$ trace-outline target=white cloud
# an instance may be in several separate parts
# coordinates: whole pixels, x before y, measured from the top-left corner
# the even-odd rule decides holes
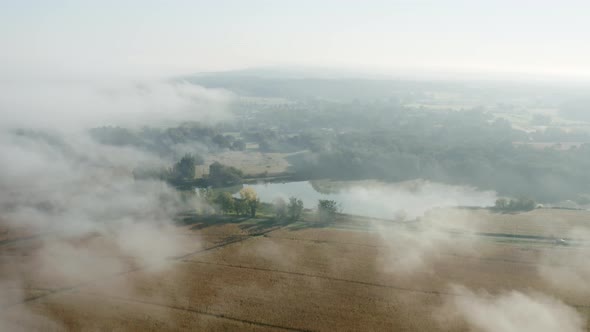
[[[437,313],[437,317],[442,324],[448,321],[448,317],[457,317],[464,321],[470,331],[494,332],[498,331],[509,332],[551,332],[555,331],[572,332],[581,332],[586,330],[585,319],[573,308],[554,298],[538,293],[526,294],[515,291],[506,292],[495,295],[484,292],[475,292],[460,286],[453,286],[452,291],[458,295],[451,297],[443,308]]]

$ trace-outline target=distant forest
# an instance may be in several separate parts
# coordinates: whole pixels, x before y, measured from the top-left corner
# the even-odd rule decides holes
[[[495,190],[502,196],[530,198],[540,202],[572,201],[590,202],[590,131],[580,129],[567,130],[551,124],[551,117],[535,116],[530,121],[537,129],[524,131],[497,113],[510,114],[523,105],[523,98],[516,92],[507,92],[504,101],[514,97],[515,104],[485,104],[486,100],[493,100],[504,91],[492,85],[487,88],[476,85],[468,89],[464,83],[445,84],[392,81],[327,80],[228,78],[223,76],[197,77],[190,81],[208,86],[230,89],[244,97],[231,105],[234,117],[230,122],[215,124],[185,123],[169,128],[127,128],[108,126],[91,129],[88,134],[100,144],[134,147],[166,158],[172,165],[188,154],[200,165],[207,155],[221,151],[302,152],[287,158],[291,165],[288,173],[296,179],[375,179],[387,181],[401,181],[419,178],[451,184],[474,186],[483,190]],[[433,99],[441,85],[445,87],[445,92],[462,93],[458,98],[477,100],[483,104],[463,109],[450,108],[407,107],[408,104]],[[526,105],[544,107],[566,105],[560,111],[580,115],[585,106],[580,99],[566,103],[572,95],[554,96],[547,100],[537,100],[529,90],[520,94],[532,94]],[[239,183],[242,175],[239,170],[218,165],[213,168],[221,175],[208,184]],[[20,129],[17,134],[31,136],[67,148],[67,142],[47,134]],[[564,142],[577,142],[570,147],[559,149],[550,146]],[[171,167],[165,178],[181,179]],[[544,149],[529,143],[549,143]]]

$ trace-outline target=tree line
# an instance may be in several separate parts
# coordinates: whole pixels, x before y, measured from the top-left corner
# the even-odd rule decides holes
[[[261,202],[255,190],[250,187],[245,187],[240,190],[237,197],[226,191],[223,191],[213,195],[209,189],[203,189],[201,196],[216,207],[218,212],[227,215],[244,216],[252,218],[256,217],[259,209],[267,206],[266,212],[271,214],[276,220],[294,222],[302,219],[304,210],[304,205],[302,200],[295,197],[289,197],[288,201],[280,197],[275,199],[272,204]],[[329,222],[334,220],[340,209],[339,204],[333,200],[319,200],[316,209],[317,220],[320,222]]]

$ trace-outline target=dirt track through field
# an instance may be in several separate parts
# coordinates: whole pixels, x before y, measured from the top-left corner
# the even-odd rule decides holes
[[[239,265],[227,264],[223,263],[189,260],[183,260],[183,262],[200,264],[213,265],[233,268],[276,273],[314,278],[340,282],[356,284],[366,286],[386,288],[402,291],[419,293],[439,295],[457,296],[458,294],[447,292],[434,291],[430,290],[414,289],[390,285],[380,284],[360,281],[324,276],[305,273],[263,268]]]
[[[166,308],[175,310],[184,311],[201,315],[224,319],[242,323],[246,324],[283,330],[287,331],[306,332],[310,332],[314,330],[292,328],[292,327],[270,324],[262,322],[242,319],[232,317],[225,314],[213,313],[201,310],[177,306],[163,304],[140,300],[102,294],[96,293],[83,293],[95,297],[101,297],[111,299],[122,302],[144,304]]]
[[[287,224],[282,226],[276,227],[266,230],[247,235],[225,241],[219,244],[192,252],[171,258],[171,259],[176,260],[182,260],[194,255],[205,252],[217,249],[232,244],[244,241],[255,237],[264,236],[271,232],[276,231],[280,229],[288,226]]]
[[[131,273],[147,269],[145,268],[135,268],[97,279],[87,281],[67,287],[65,287],[54,289],[47,289],[46,293],[33,296],[25,298],[24,300],[18,303],[11,304],[7,306],[0,308],[0,310],[5,310],[16,306],[46,298],[50,296],[68,292],[71,292],[79,290],[82,287],[88,286]]]
[[[486,257],[478,256],[466,255],[451,253],[442,252],[438,255],[446,256],[483,261],[499,262],[528,265],[539,266],[543,265],[550,266],[567,267],[571,265],[555,263],[547,263],[535,261],[516,260],[512,259]],[[354,246],[373,248],[389,248],[388,246],[384,245],[360,244],[362,243],[347,242],[328,240],[320,240],[300,238],[277,236],[267,236],[266,234],[263,236],[273,239],[287,240],[290,241],[307,242],[319,244]]]

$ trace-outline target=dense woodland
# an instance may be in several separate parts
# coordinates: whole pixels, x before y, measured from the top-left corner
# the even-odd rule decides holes
[[[590,135],[584,130],[564,130],[555,126],[528,132],[513,128],[510,122],[488,111],[477,109],[464,111],[407,109],[392,101],[367,103],[353,101],[348,103],[322,102],[308,108],[303,105],[290,107],[302,107],[301,112],[295,113],[279,108],[257,113],[247,121],[246,132],[256,132],[248,138],[256,141],[262,151],[280,151],[309,150],[307,158],[292,158],[293,170],[299,178],[374,179],[397,181],[421,178],[453,184],[471,185],[483,189],[495,190],[502,195],[517,197],[529,197],[544,202],[568,200],[582,200],[590,187]],[[514,142],[546,142],[558,144],[562,142],[579,142],[570,149],[538,148],[525,144],[514,144]],[[264,129],[255,130],[257,120],[265,124]],[[540,121],[538,117],[532,121]]]
[[[364,85],[350,80],[313,80],[308,87],[300,80],[271,81],[277,84],[264,87],[268,80],[246,78],[226,80],[222,77],[215,79],[200,78],[195,81],[214,87],[234,88],[234,92],[248,96],[257,95],[258,99],[238,99],[231,107],[235,117],[230,121],[213,125],[191,122],[168,128],[129,128],[106,126],[89,129],[90,138],[101,144],[132,147],[155,154],[169,161],[169,167],[138,165],[134,172],[136,178],[159,178],[181,188],[230,186],[242,183],[244,174],[238,169],[219,164],[209,165],[209,176],[195,180],[194,165],[204,165],[206,155],[223,151],[303,152],[287,158],[291,165],[287,175],[299,180],[328,178],[338,180],[361,179],[377,179],[387,181],[401,181],[419,178],[451,184],[469,185],[484,190],[496,190],[501,196],[530,198],[540,202],[554,202],[567,200],[586,201],[590,190],[590,131],[580,129],[566,130],[559,126],[553,126],[551,116],[534,115],[529,122],[537,129],[524,131],[499,114],[518,114],[516,103],[495,103],[462,109],[407,107],[407,103],[432,99],[434,94],[426,90],[438,87],[437,83],[389,82],[370,81]],[[481,102],[496,100],[502,92],[491,86],[487,90],[481,87],[470,88],[458,83],[443,85],[451,92],[461,91],[464,99],[476,99]],[[576,116],[583,109],[578,98],[566,103],[567,97],[544,100],[531,99],[531,104],[543,106],[565,105],[562,109],[563,114]],[[52,144],[68,154],[68,142],[57,136],[42,132],[22,129],[14,133]],[[571,147],[560,149],[549,146],[564,142],[577,142]],[[524,99],[513,92],[506,92],[507,98]],[[546,148],[533,147],[530,143],[548,143]],[[279,101],[263,97],[280,97]],[[359,91],[352,91],[356,83]]]

